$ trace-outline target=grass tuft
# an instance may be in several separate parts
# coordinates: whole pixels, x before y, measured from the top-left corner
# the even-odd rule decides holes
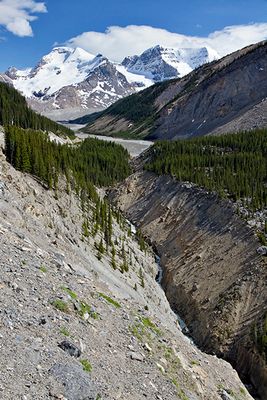
[[[81,365],[82,363],[83,369],[84,371],[89,373],[92,372],[92,368],[93,369],[91,364],[90,363],[87,359],[83,359],[81,360],[80,361]]]
[[[68,304],[62,300],[61,299],[57,299],[53,301],[52,304],[56,309],[62,312],[67,313],[69,312]]]
[[[106,295],[102,293],[99,293],[99,296],[106,300],[107,302],[111,304],[116,308],[121,308],[121,306],[118,302]]]
[[[69,289],[68,287],[62,286],[62,290],[66,292],[72,299],[77,299],[77,297],[78,297],[76,293]]]

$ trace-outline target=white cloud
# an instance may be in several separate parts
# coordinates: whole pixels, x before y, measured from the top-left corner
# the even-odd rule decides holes
[[[31,22],[38,18],[33,14],[47,12],[47,10],[44,2],[37,2],[34,0],[0,0],[0,25],[4,26],[7,30],[18,36],[24,37],[25,36],[32,36],[33,32],[31,26]]]
[[[155,28],[148,26],[140,26],[132,25],[124,27],[114,26],[109,27],[105,33],[95,32],[94,31],[86,32],[69,40],[67,44],[72,47],[80,47],[94,54],[100,52],[112,60],[121,61],[127,55],[139,54],[148,48],[158,44],[169,47],[198,47],[207,45],[213,48],[222,56],[223,56],[248,45],[262,40],[267,39],[267,23],[257,23],[248,25],[239,25],[226,27],[222,30],[214,32],[206,37],[194,36],[188,36],[170,32],[164,29]]]

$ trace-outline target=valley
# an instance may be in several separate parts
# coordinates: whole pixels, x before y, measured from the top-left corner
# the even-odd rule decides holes
[[[0,398],[7,400],[143,400],[265,400],[267,395],[267,125],[265,112],[267,91],[265,75],[267,44],[264,40],[221,58],[211,47],[187,48],[156,46],[118,62],[111,61],[101,54],[94,55],[78,47],[57,46],[33,68],[21,70],[11,68],[0,76],[0,300],[0,331],[1,361]]]
[[[30,399],[96,399],[126,399],[138,400],[143,398],[171,400],[176,399],[251,399],[236,373],[228,363],[198,351],[181,332],[176,319],[161,288],[155,279],[159,269],[153,254],[141,239],[131,235],[122,218],[115,211],[112,226],[112,239],[115,249],[115,260],[111,247],[100,249],[100,243],[104,239],[101,224],[94,234],[96,209],[92,200],[82,204],[74,191],[67,193],[64,179],[59,181],[56,194],[42,185],[33,176],[15,170],[0,153],[0,210],[1,216],[0,233],[1,286],[0,295],[2,307],[1,318],[1,343],[5,339],[1,360],[3,375],[0,388],[7,400],[12,400],[22,395]],[[12,377],[15,373],[17,377],[15,386]],[[78,356],[72,356],[73,348]],[[4,138],[1,132],[1,145]]]

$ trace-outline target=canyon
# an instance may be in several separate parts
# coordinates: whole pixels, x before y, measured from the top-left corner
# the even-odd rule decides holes
[[[96,246],[102,234],[88,236],[83,227],[85,211],[75,192],[66,193],[64,180],[59,182],[57,193],[50,191],[35,177],[15,170],[5,159],[3,129],[0,133],[0,260],[1,270],[0,295],[1,305],[0,320],[1,368],[3,372],[0,387],[0,392],[6,400],[21,398],[29,400],[37,399],[106,400],[122,399],[137,400],[145,398],[161,400],[185,399],[190,400],[219,400],[252,399],[230,364],[214,356],[203,353],[184,335],[163,291],[156,281],[158,267],[154,254],[149,247],[141,248],[135,235],[129,232],[130,226],[114,221],[112,241],[115,245],[117,269],[111,267],[111,256],[108,251],[100,258]],[[121,260],[120,248],[123,245],[130,269],[122,273],[119,267]],[[88,217],[91,222],[94,207],[92,203]]]
[[[189,183],[178,182],[169,176],[159,176],[142,170],[142,163],[135,163],[136,172],[109,194],[110,198],[129,219],[140,228],[145,237],[158,254],[164,271],[162,284],[172,309],[177,311],[187,324],[190,334],[201,349],[229,360],[244,380],[252,382],[263,400],[267,395],[267,370],[265,362],[254,344],[253,335],[257,322],[264,318],[267,308],[267,281],[266,258],[260,256],[257,251],[260,245],[257,237],[248,225],[238,216],[229,200],[221,200],[216,193],[210,193]]]

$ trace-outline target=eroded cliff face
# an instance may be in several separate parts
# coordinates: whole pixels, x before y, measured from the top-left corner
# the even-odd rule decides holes
[[[125,183],[112,192],[110,196],[134,223],[140,227],[146,238],[152,242],[161,258],[161,262],[164,267],[163,286],[170,304],[185,320],[195,341],[206,351],[217,354],[230,360],[242,376],[248,376],[258,388],[263,399],[267,399],[267,369],[252,343],[252,331],[255,323],[267,310],[267,269],[263,259],[257,254],[258,240],[248,226],[234,212],[230,202],[220,200],[216,194],[210,194],[189,184],[182,184],[166,176],[158,177],[151,173],[139,171],[127,179]]]

